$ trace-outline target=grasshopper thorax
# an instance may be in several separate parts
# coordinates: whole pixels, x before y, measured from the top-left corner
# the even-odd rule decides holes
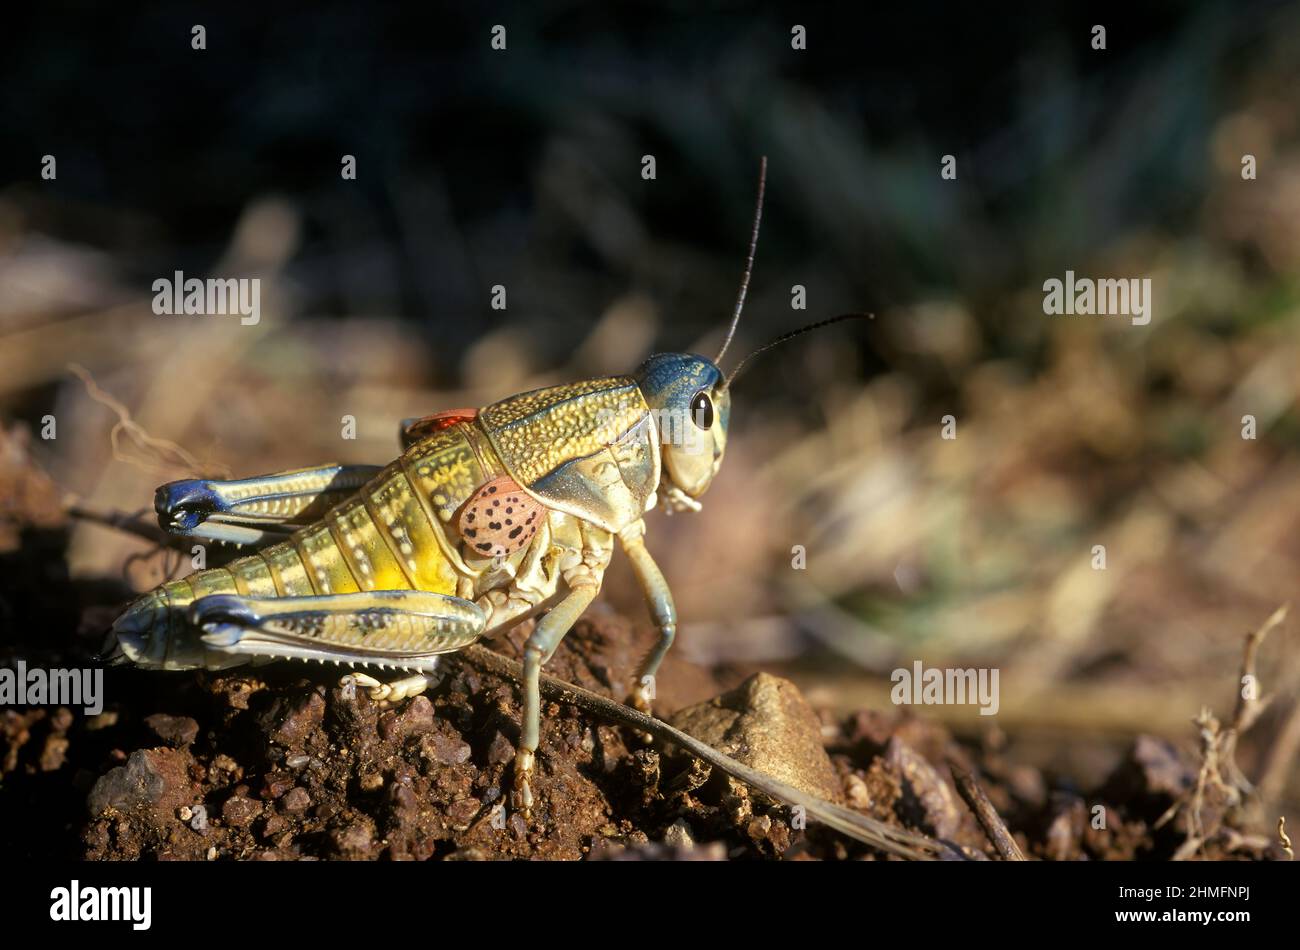
[[[694,500],[706,491],[719,468],[725,449],[730,410],[730,397],[723,374],[712,361],[698,355],[669,353],[653,355],[641,365],[635,376],[658,429],[662,462],[661,497],[680,500],[678,493]],[[677,507],[695,507],[686,502]]]

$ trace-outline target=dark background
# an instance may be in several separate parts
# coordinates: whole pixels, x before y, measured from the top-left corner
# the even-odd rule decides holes
[[[1187,227],[1212,168],[1200,149],[1218,115],[1238,104],[1241,70],[1290,12],[1269,4],[1116,4],[1084,11],[1064,5],[903,5],[869,10],[816,5],[558,3],[449,6],[422,14],[383,5],[282,7],[162,4],[92,10],[43,5],[11,11],[2,177],[32,226],[106,248],[140,286],[175,267],[200,272],[218,257],[250,197],[270,193],[290,199],[302,215],[301,244],[289,268],[311,312],[344,318],[361,310],[398,315],[437,348],[440,371],[453,372],[465,342],[505,317],[488,309],[486,286],[505,282],[549,361],[581,343],[599,305],[633,288],[651,294],[673,317],[658,345],[674,347],[715,327],[728,311],[743,258],[759,154],[772,159],[767,219],[747,331],[786,329],[785,277],[803,274],[815,315],[908,302],[935,288],[968,298],[992,344],[1018,335],[978,303],[1045,270],[1054,273],[1127,227]],[[601,202],[636,216],[635,232],[599,239]],[[35,183],[31,172],[45,152],[59,157],[59,182]],[[359,180],[344,183],[337,172],[341,154],[357,155]],[[939,157],[958,155],[959,183],[939,180]],[[190,26],[202,22],[209,32],[206,52],[190,49]],[[1108,50],[1090,49],[1092,23],[1108,24]],[[639,157],[656,155],[659,180],[641,181]],[[495,23],[508,26],[508,51],[488,48]],[[790,26],[807,26],[809,50],[790,49]]]

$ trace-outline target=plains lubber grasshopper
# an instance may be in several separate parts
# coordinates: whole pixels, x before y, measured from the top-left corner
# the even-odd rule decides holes
[[[658,504],[669,511],[694,510],[717,473],[726,448],[732,380],[718,369],[742,312],[761,220],[765,173],[764,161],[746,267],[727,336],[716,359],[678,353],[651,356],[633,375],[595,379],[528,392],[479,409],[449,410],[403,424],[404,454],[386,466],[325,466],[233,481],[183,480],[157,490],[156,507],[163,528],[178,535],[254,546],[255,553],[162,585],[134,601],[111,627],[109,661],[162,669],[219,669],[293,658],[406,672],[388,683],[357,671],[344,678],[379,700],[411,697],[428,688],[440,656],[542,614],[523,651],[523,724],[514,770],[514,802],[527,815],[534,801],[530,784],[539,737],[539,671],[598,593],[616,542],[627,553],[658,631],[658,641],[638,669],[630,703],[648,712],[654,677],[675,636],[677,619],[670,590],[644,542],[644,514]]]

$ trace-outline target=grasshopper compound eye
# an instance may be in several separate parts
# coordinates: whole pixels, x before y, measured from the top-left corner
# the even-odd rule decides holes
[[[691,418],[699,429],[706,431],[712,427],[714,420],[714,409],[712,400],[708,393],[702,390],[692,397],[690,409]]]

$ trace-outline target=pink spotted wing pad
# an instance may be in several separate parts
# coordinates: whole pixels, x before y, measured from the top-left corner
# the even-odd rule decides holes
[[[466,546],[478,557],[506,557],[523,548],[530,542],[540,526],[545,510],[541,504],[520,489],[519,485],[509,476],[500,476],[479,488],[463,506],[459,520],[459,530]]]

